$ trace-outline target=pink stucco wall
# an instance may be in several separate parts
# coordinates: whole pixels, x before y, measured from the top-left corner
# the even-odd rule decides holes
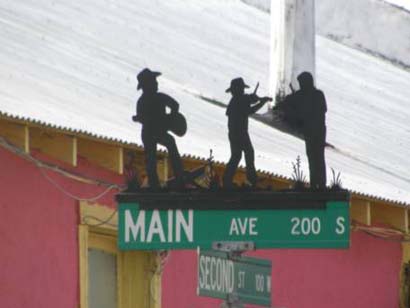
[[[78,202],[62,193],[49,183],[34,165],[1,148],[0,150],[0,307],[67,308],[79,307],[78,248],[77,233],[78,217]],[[401,247],[399,243],[383,241],[358,232],[353,232],[351,249],[347,250],[265,250],[251,254],[259,257],[272,259],[273,265],[272,281],[273,289],[273,306],[287,308],[319,308],[374,307],[387,308],[398,307],[399,293],[399,276],[401,257]],[[162,302],[164,308],[193,308],[218,307],[220,300],[196,297],[196,251],[172,251],[163,275]],[[84,197],[91,197],[101,192],[104,188],[79,183],[51,172],[47,172],[51,177],[71,193]],[[95,176],[110,182],[121,183],[122,177],[96,167],[80,158],[78,168],[64,167],[89,176]],[[98,202],[114,206],[113,192]],[[47,158],[37,153],[33,154],[45,160]]]
[[[44,178],[37,167],[30,163],[5,150],[0,148],[0,299],[0,307],[15,308],[25,307],[38,308],[77,308],[79,304],[78,255],[77,227],[78,223],[78,201],[64,195]],[[49,176],[70,192],[83,197],[94,196],[105,189],[92,185],[82,184],[63,177],[52,172],[46,171]],[[122,181],[120,177],[94,167],[80,157],[79,166],[75,171],[92,176],[97,176],[108,181],[117,182]],[[113,193],[104,198],[99,202],[113,205]]]
[[[399,243],[389,242],[374,238],[361,232],[353,232],[351,240],[351,248],[347,250],[262,250],[248,255],[272,260],[272,295],[273,307],[290,308],[378,308],[394,308],[399,306],[399,276],[401,257],[401,248]],[[163,284],[163,308],[215,308],[220,301],[196,296],[196,282],[197,271],[196,252],[190,251],[172,252],[164,272]]]

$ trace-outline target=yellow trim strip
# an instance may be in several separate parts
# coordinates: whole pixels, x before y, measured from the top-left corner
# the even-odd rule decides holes
[[[79,225],[78,229],[79,249],[79,268],[80,302],[80,308],[88,308],[88,226],[84,225]]]

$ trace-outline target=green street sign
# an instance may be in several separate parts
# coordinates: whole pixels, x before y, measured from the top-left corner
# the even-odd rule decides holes
[[[178,204],[173,207],[166,208],[166,202],[173,203],[170,196],[168,200],[164,199],[163,206],[153,204],[142,206],[137,202],[128,200],[119,203],[119,248],[123,250],[193,249],[199,247],[204,250],[212,250],[212,243],[218,241],[249,241],[255,244],[256,249],[267,248],[348,248],[350,232],[349,201],[329,201],[323,202],[323,206],[309,206],[309,201],[304,203],[302,208],[295,203],[286,206],[269,201],[267,206],[262,207],[257,204],[248,204],[235,208],[225,204],[201,207],[199,202],[194,208],[187,208],[192,202],[188,202],[184,205]]]
[[[233,296],[242,303],[254,304],[271,307],[271,261],[262,259],[246,257],[241,257],[229,258],[229,254],[225,252],[211,251],[200,251],[198,255],[198,272],[197,295],[223,299],[228,301],[230,296]]]

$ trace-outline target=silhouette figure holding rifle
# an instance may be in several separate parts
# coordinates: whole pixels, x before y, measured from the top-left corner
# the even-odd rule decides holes
[[[322,91],[315,89],[313,77],[309,72],[302,72],[297,78],[301,88],[293,94],[296,108],[295,107],[296,116],[299,120],[301,124],[306,146],[306,153],[309,161],[310,183],[311,188],[316,189],[324,189],[326,186],[326,176],[325,153],[326,135],[325,114],[327,111],[327,106],[325,97]]]
[[[138,83],[137,90],[142,89],[142,94],[138,100],[136,109],[137,113],[132,119],[142,124],[141,138],[143,143],[145,152],[146,168],[150,188],[159,188],[159,181],[157,171],[157,159],[156,154],[157,148],[157,144],[161,144],[167,148],[178,187],[182,188],[184,184],[183,177],[183,165],[173,136],[168,133],[168,129],[180,136],[184,135],[186,131],[186,123],[185,119],[179,112],[179,104],[171,97],[165,94],[158,92],[158,83],[156,78],[162,74],[158,72],[154,72],[145,67],[137,76]],[[170,115],[166,113],[167,106],[171,111]]]
[[[227,108],[226,114],[228,117],[228,124],[229,138],[231,150],[231,157],[227,165],[223,179],[223,184],[225,188],[232,188],[233,186],[232,180],[242,156],[243,151],[245,155],[247,180],[253,186],[255,186],[257,181],[257,176],[254,161],[254,151],[248,131],[248,117],[259,110],[265,103],[273,99],[269,97],[258,97],[256,93],[259,85],[257,85],[253,94],[245,94],[245,88],[249,88],[249,86],[245,84],[243,78],[236,78],[231,81],[231,85],[226,91],[227,93],[231,93],[232,97]]]

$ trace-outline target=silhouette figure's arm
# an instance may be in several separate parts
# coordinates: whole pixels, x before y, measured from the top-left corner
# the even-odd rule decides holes
[[[141,122],[142,124],[143,112],[143,104],[141,100],[138,100],[136,108],[136,115],[132,116],[132,120],[135,122]]]
[[[319,112],[321,114],[325,114],[327,111],[327,107],[326,100],[324,94],[321,90],[319,90],[315,93],[317,93],[316,97],[317,107],[317,112]]]
[[[271,101],[272,101],[272,98],[268,97],[264,97],[260,98],[258,96],[259,103],[254,105],[250,107],[250,114],[252,114],[256,112],[263,107],[266,102]]]
[[[254,105],[250,107],[250,113],[248,114],[252,114],[257,112],[257,111],[263,107],[266,102],[267,101],[260,101],[259,103]]]
[[[321,93],[321,97],[320,95],[323,111],[323,113],[326,113],[327,111],[327,105],[325,97],[323,92],[319,92]]]
[[[253,94],[249,94],[248,97],[251,105],[252,104],[256,104],[259,100],[260,102],[260,99],[258,95],[254,93]]]
[[[179,106],[178,102],[171,97],[167,95],[166,94],[166,99],[164,99],[164,105],[170,108],[172,113],[177,113],[179,110]]]

